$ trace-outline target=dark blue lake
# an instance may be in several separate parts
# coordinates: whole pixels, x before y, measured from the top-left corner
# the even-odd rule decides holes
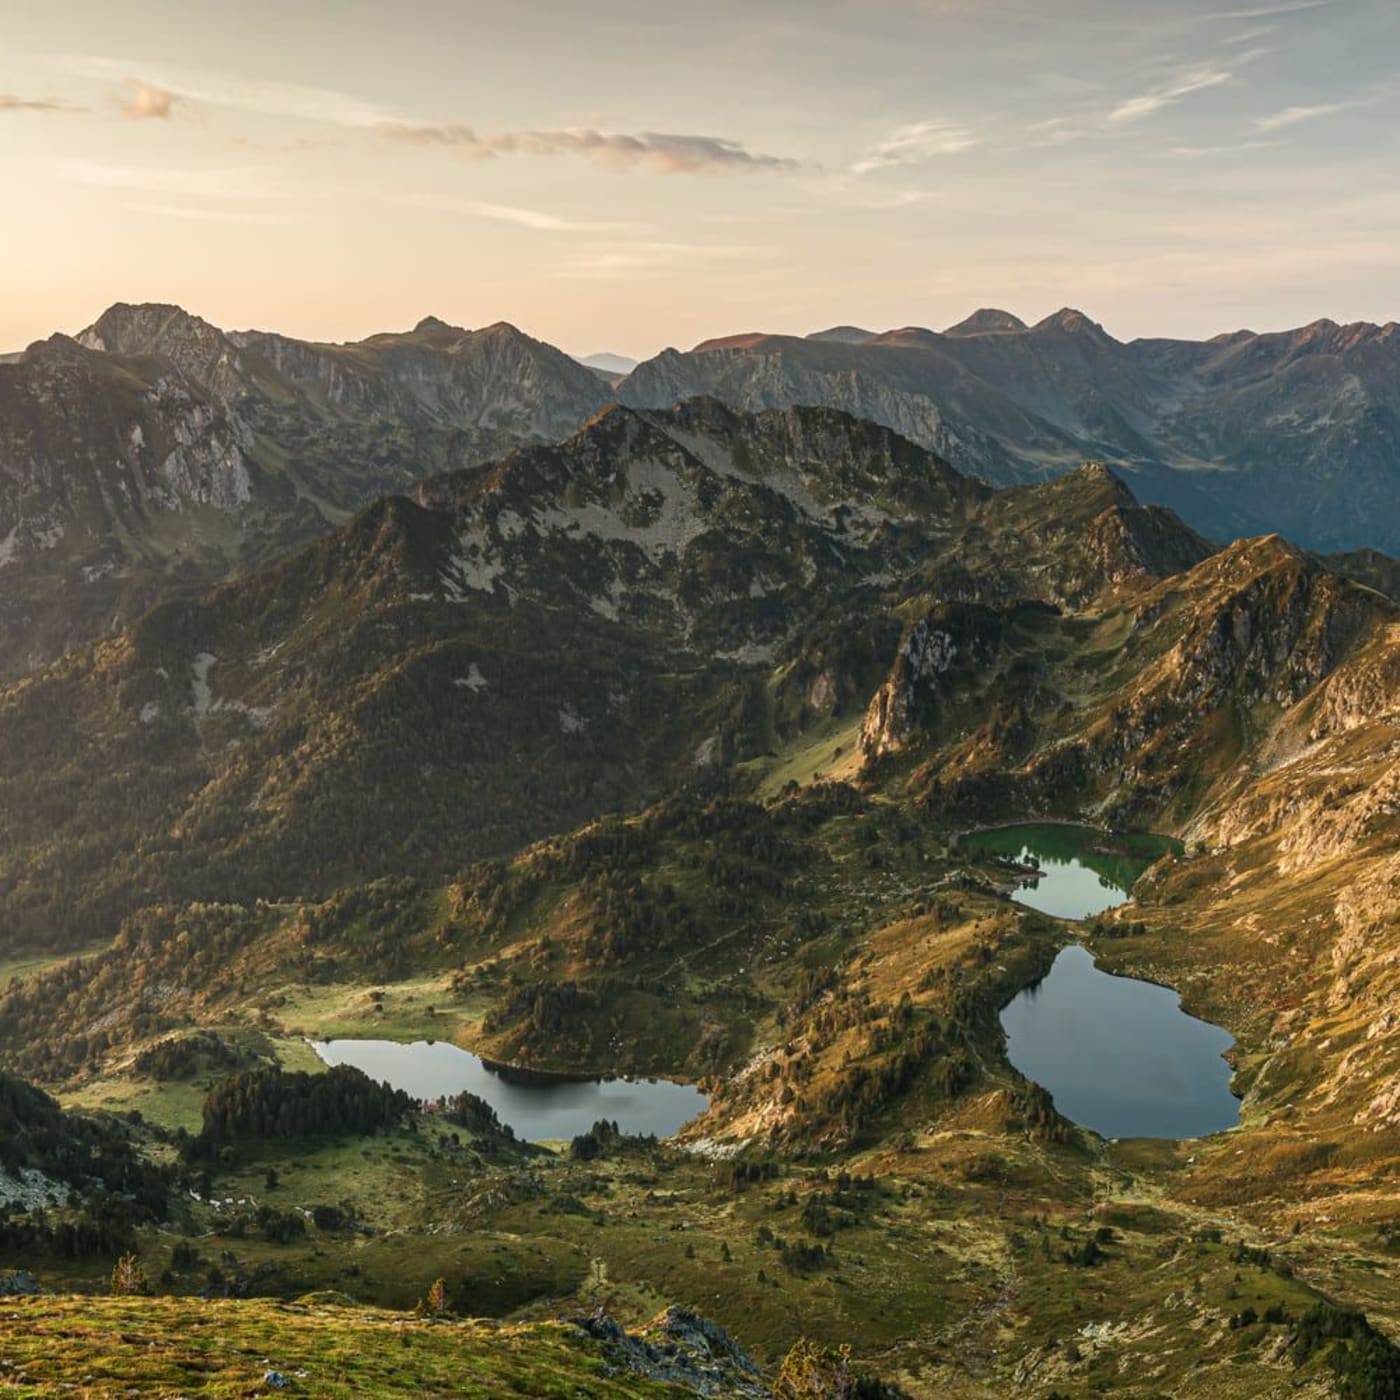
[[[329,1065],[348,1064],[419,1099],[431,1101],[468,1090],[488,1102],[519,1139],[530,1141],[571,1138],[587,1131],[598,1119],[614,1120],[625,1133],[669,1137],[707,1108],[707,1099],[696,1087],[664,1080],[590,1079],[517,1072],[487,1064],[477,1056],[445,1041],[402,1043],[380,1040],[338,1039],[311,1043],[313,1050]]]
[[[1060,1114],[1107,1137],[1191,1138],[1237,1126],[1240,1102],[1229,1092],[1231,1069],[1222,1056],[1234,1043],[1226,1030],[1182,1012],[1176,992],[1141,980],[1114,976],[1099,970],[1086,948],[1075,944],[1062,949],[1045,979],[1022,992],[1000,1012],[1011,1065],[1049,1091]]]

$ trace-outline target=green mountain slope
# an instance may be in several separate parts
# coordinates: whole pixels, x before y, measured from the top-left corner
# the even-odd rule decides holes
[[[370,1303],[406,1306],[438,1273],[515,1326],[596,1297],[631,1326],[677,1299],[717,1317],[772,1373],[801,1335],[841,1341],[913,1395],[1386,1395],[1400,1315],[1393,1232],[1400,1147],[1396,997],[1400,614],[1385,593],[1272,535],[1215,549],[1165,509],[1139,504],[1114,472],[1092,464],[1049,483],[992,491],[892,433],[823,408],[741,414],[705,398],[664,410],[610,409],[557,447],[530,446],[378,502],[270,572],[157,607],[125,633],[0,691],[1,906],[9,949],[36,955],[0,998],[0,1062],[87,1109],[120,1110],[150,1156],[172,1162],[221,1072],[247,1058],[315,1070],[306,1035],[449,1039],[495,1059],[541,1068],[673,1075],[702,1083],[709,1108],[666,1146],[597,1130],[579,1150],[493,1152],[418,1115],[382,1138],[229,1143],[170,1220],[133,1226],[143,1260],[178,1294],[206,1288],[214,1237],[226,1286],[288,1299],[331,1286]],[[1163,981],[1231,1033],[1240,1128],[1196,1141],[1106,1141],[1069,1123],[1007,1060],[997,1011],[1079,937],[1106,968]],[[1007,865],[959,841],[970,826],[1032,817],[1156,831],[1180,840],[1135,883],[1133,904],[1078,926],[1018,906]],[[111,1262],[37,1253],[31,1265],[57,1284],[93,1286]]]
[[[385,491],[405,488],[430,472],[486,460],[519,443],[563,435],[608,402],[607,386],[569,357],[503,324],[469,332],[429,319],[407,334],[385,334],[353,345],[314,345],[260,332],[224,332],[174,306],[117,305],[76,338],[54,336],[0,367],[0,656],[0,678],[24,674],[73,644],[110,633],[160,599],[269,564]]]

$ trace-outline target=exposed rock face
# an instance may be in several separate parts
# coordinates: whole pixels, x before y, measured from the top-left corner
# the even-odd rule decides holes
[[[1016,479],[1021,462],[963,413],[944,376],[920,382],[921,361],[879,346],[879,340],[855,345],[849,342],[761,336],[754,342],[721,342],[685,354],[671,349],[644,363],[617,387],[619,400],[635,407],[656,408],[695,396],[713,396],[738,409],[751,412],[801,405],[823,405],[884,425],[938,453],[958,469],[999,483]],[[1068,458],[1073,449],[1070,440],[1051,434]],[[861,356],[878,353],[880,359],[868,364]],[[1012,405],[1005,405],[1006,411],[1024,418]],[[1025,423],[1024,433],[1034,435],[1034,425]]]
[[[226,333],[176,306],[115,306],[75,339],[56,336],[0,367],[0,564],[7,588],[0,609],[0,678],[21,673],[66,647],[102,633],[160,596],[271,560],[385,490],[402,489],[433,471],[474,463],[521,443],[569,433],[608,401],[607,385],[568,357],[501,324],[471,333],[429,319],[408,335],[386,335],[352,346],[313,345],[259,332]]]
[[[769,408],[791,403],[828,404],[884,424],[939,452],[955,465],[996,482],[1034,480],[1072,468],[1086,458],[1101,458],[1126,471],[1141,498],[1176,508],[1193,526],[1220,540],[1278,530],[1310,547],[1335,550],[1367,546],[1400,554],[1400,521],[1393,509],[1400,464],[1400,327],[1318,322],[1296,331],[1265,335],[1242,332],[1204,342],[1144,340],[1121,344],[1081,312],[1066,308],[1030,328],[1005,311],[982,310],[942,334],[914,327],[859,337],[830,333],[808,339],[759,334],[707,342],[686,353],[669,350],[640,366],[618,389],[624,403],[659,407],[680,397],[711,393],[741,408]]]
[[[828,410],[794,409],[751,416],[737,414],[713,400],[694,400],[665,413],[613,408],[559,447],[522,449],[495,467],[429,481],[416,494],[421,504],[453,510],[457,537],[453,557],[430,587],[444,597],[465,598],[481,593],[536,598],[553,606],[582,605],[607,620],[664,626],[689,647],[760,660],[816,616],[818,600],[881,582],[916,564],[932,540],[950,534],[986,499],[988,491],[894,434]]]
[[[937,733],[937,711],[940,692],[951,690],[958,671],[973,675],[991,665],[1002,637],[1002,618],[995,612],[975,604],[944,604],[914,624],[902,643],[891,674],[872,699],[860,734],[862,751],[873,758],[903,749],[918,732]]]
[[[717,1324],[685,1308],[673,1304],[638,1332],[628,1332],[611,1318],[599,1312],[577,1320],[575,1324],[589,1336],[603,1343],[604,1349],[614,1366],[643,1377],[681,1387],[688,1393],[706,1397],[735,1397],[739,1400],[763,1400],[771,1394],[754,1359]]]
[[[1269,823],[1249,802],[1272,803],[1267,785],[1253,782],[1259,770],[1293,763],[1325,734],[1345,734],[1395,709],[1396,663],[1393,610],[1377,593],[1349,583],[1274,536],[1239,543],[1178,573],[1133,562],[1146,558],[1137,536],[1114,528],[1108,553],[1090,547],[1102,588],[1096,598],[1087,592],[1088,567],[1071,589],[1057,569],[1027,568],[1016,580],[1022,601],[993,608],[938,602],[910,629],[865,718],[861,748],[870,759],[908,751],[927,759],[936,798],[975,812],[1017,804],[1026,810],[1091,811],[1111,820],[1151,824],[1186,806],[1199,810],[1215,792],[1228,814],[1207,839],[1228,843]],[[1368,818],[1353,812],[1334,839],[1338,848],[1352,842]],[[1388,784],[1367,782],[1366,811],[1388,808]],[[1132,508],[1114,507],[1090,519],[1132,521]],[[1308,822],[1311,843],[1322,840],[1332,818]],[[1189,546],[1189,537],[1177,537],[1163,558]]]

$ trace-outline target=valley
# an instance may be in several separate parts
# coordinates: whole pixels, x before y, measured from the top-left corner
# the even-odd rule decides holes
[[[268,570],[160,603],[119,635],[82,647],[0,691],[0,941],[11,977],[0,997],[0,1065],[57,1097],[52,1110],[20,1096],[17,1113],[92,1123],[141,1190],[104,1196],[38,1142],[14,1160],[59,1203],[9,1218],[5,1260],[56,1289],[103,1290],[116,1248],[133,1250],[159,1300],[110,1307],[177,1312],[199,1295],[247,1300],[242,1326],[265,1327],[267,1307],[376,1328],[366,1309],[412,1310],[440,1277],[455,1316],[496,1319],[543,1358],[562,1319],[598,1308],[635,1331],[678,1302],[721,1325],[770,1380],[802,1337],[850,1343],[855,1361],[911,1396],[1383,1394],[1400,1319],[1394,1228],[1400,1120],[1395,1036],[1398,614],[1385,593],[1274,535],[1217,547],[1098,463],[1041,483],[993,489],[891,431],[821,407],[744,414],[705,398],[663,410],[611,408],[556,445],[528,445],[376,501]],[[1150,1137],[1100,1136],[1011,1062],[1006,1011],[1066,959],[1086,958],[1222,1030],[1208,1057],[1239,1118]],[[542,1073],[675,1081],[665,1119],[634,1119],[591,1084],[574,1118],[519,1116],[477,1060],[429,1082],[390,1067],[462,1055]],[[420,1314],[426,1367],[442,1335],[474,1347],[488,1324]],[[25,1364],[58,1375],[42,1341],[64,1307],[37,1300]],[[293,1325],[281,1367],[338,1368]]]

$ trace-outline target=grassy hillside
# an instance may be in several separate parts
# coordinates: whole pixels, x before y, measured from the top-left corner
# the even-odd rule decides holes
[[[599,1346],[574,1327],[545,1324],[501,1325],[431,1319],[312,1298],[288,1303],[126,1298],[55,1298],[9,1301],[0,1307],[0,1381],[14,1397],[46,1397],[67,1392],[87,1397],[185,1394],[228,1398],[280,1394],[336,1400],[418,1395],[483,1400],[516,1397],[591,1397],[597,1400],[663,1400],[684,1393],[676,1386],[616,1372]]]

